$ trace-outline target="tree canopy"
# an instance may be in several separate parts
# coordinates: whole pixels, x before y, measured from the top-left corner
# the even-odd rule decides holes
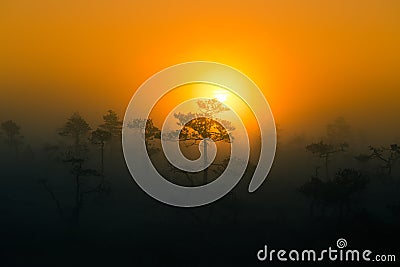
[[[112,137],[117,136],[119,136],[121,133],[122,126],[123,122],[119,119],[119,117],[116,112],[115,112],[112,110],[108,110],[106,114],[104,115],[103,116],[104,123],[99,126],[99,128],[110,133]]]
[[[79,113],[73,113],[71,117],[69,118],[68,119],[66,123],[62,128],[59,133],[62,136],[68,136],[73,137],[75,141],[75,145],[77,146],[81,143],[80,142],[82,136],[87,134],[91,129],[91,128],[87,122],[83,119]]]

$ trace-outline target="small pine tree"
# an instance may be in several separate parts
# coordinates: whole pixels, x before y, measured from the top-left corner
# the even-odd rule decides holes
[[[20,132],[20,126],[17,125],[14,121],[10,120],[9,120],[2,123],[1,124],[1,128],[4,132],[6,134],[6,138],[5,142],[9,147],[15,151],[16,158],[17,157],[18,157],[19,148],[20,146],[23,142],[23,137]]]

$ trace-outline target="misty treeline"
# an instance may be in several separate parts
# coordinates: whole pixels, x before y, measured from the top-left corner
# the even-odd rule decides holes
[[[274,178],[286,176],[283,180],[289,180],[294,189],[293,193],[303,197],[306,210],[309,210],[309,217],[318,220],[351,217],[368,209],[365,204],[372,192],[379,194],[384,198],[379,200],[382,210],[387,210],[394,216],[400,215],[399,170],[400,147],[396,144],[384,143],[377,145],[361,144],[354,135],[351,127],[344,118],[338,118],[326,126],[326,135],[318,139],[310,140],[303,135],[299,135],[280,141],[274,166],[264,186],[273,188],[284,182]],[[95,127],[91,126],[80,113],[74,113],[63,122],[57,130],[58,142],[50,141],[43,145],[41,150],[33,151],[22,136],[29,133],[29,129],[25,129],[15,121],[8,120],[1,123],[1,138],[3,142],[3,154],[18,161],[23,159],[43,156],[46,166],[59,165],[68,171],[68,182],[73,186],[65,186],[61,189],[56,187],[59,175],[44,175],[35,178],[54,206],[60,217],[76,225],[84,209],[93,201],[100,199],[105,200],[112,192],[113,179],[120,174],[117,169],[124,165],[121,144],[121,131],[123,127],[136,128],[143,131],[149,155],[161,152],[159,147],[152,147],[150,140],[158,140],[162,137],[159,128],[154,125],[152,119],[135,119],[125,126],[115,111],[109,110],[102,117],[103,123]],[[230,142],[232,138],[212,116],[223,111],[219,106],[204,111],[210,119],[192,117],[189,124],[181,125],[184,130],[174,137],[198,145],[200,139],[209,138],[215,141]],[[240,201],[234,201],[230,210],[238,217]],[[178,124],[188,119],[182,118],[191,114],[174,114]],[[212,106],[216,103],[199,103],[200,107]],[[208,173],[203,172],[203,183],[208,182]],[[230,195],[237,199],[237,187]],[[281,131],[278,131],[278,139],[281,140]],[[69,194],[69,198],[59,196]],[[290,174],[286,165],[290,165]],[[207,149],[205,141],[203,149]],[[71,203],[64,203],[68,199]]]
[[[61,218],[72,223],[77,224],[83,207],[91,198],[96,197],[103,196],[110,192],[110,186],[106,178],[105,171],[106,161],[111,159],[112,156],[117,156],[120,146],[122,122],[114,111],[108,110],[106,114],[102,116],[103,122],[96,128],[92,128],[86,120],[77,112],[73,113],[59,129],[57,129],[57,133],[61,140],[57,143],[46,142],[42,147],[42,151],[45,155],[49,165],[56,164],[63,164],[70,174],[73,185],[71,192],[73,196],[73,203],[62,203],[58,194],[52,185],[57,177],[46,177],[37,179],[38,182],[48,194],[49,198],[54,202],[57,210]],[[4,142],[8,149],[6,153],[17,161],[31,160],[35,154],[28,144],[24,144],[24,140],[21,131],[21,126],[12,120],[9,120],[1,123],[1,128],[3,135]],[[71,211],[67,212],[64,207],[72,207]],[[28,159],[26,155],[27,150],[31,154]],[[92,158],[96,158],[96,163],[91,162]]]
[[[317,142],[313,142],[305,146],[306,153],[313,155],[317,160],[314,165],[314,171],[306,182],[299,187],[299,192],[309,199],[310,205],[310,216],[318,218],[329,216],[339,217],[356,215],[360,207],[356,207],[357,200],[363,193],[367,195],[366,190],[368,185],[373,192],[375,187],[377,187],[376,183],[385,183],[388,187],[396,188],[392,194],[393,200],[387,195],[389,201],[393,201],[392,203],[388,203],[384,209],[390,209],[392,213],[397,215],[400,208],[399,186],[400,181],[398,172],[393,171],[399,165],[400,153],[400,147],[396,144],[383,144],[378,147],[370,145],[366,147],[362,153],[352,149],[352,143],[356,146],[356,141],[351,130],[351,126],[347,123],[343,117],[338,117],[334,122],[327,125],[326,130],[326,136],[321,138]],[[331,167],[336,164],[335,168]]]

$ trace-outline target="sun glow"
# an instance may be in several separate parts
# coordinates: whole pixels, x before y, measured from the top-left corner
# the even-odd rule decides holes
[[[227,94],[221,93],[217,93],[216,95],[215,93],[215,98],[220,102],[222,103],[226,101],[227,99]]]

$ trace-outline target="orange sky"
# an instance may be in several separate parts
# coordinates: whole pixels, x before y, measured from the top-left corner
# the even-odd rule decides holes
[[[29,127],[38,121],[45,125],[61,125],[59,119],[64,118],[74,111],[78,111],[94,123],[107,109],[112,108],[122,115],[135,89],[150,76],[165,67],[186,61],[209,60],[228,64],[242,71],[257,83],[266,95],[278,123],[290,131],[305,132],[311,127],[322,127],[336,116],[343,115],[352,123],[370,127],[382,127],[389,132],[397,124],[400,110],[400,2],[387,0],[373,1],[217,1],[123,1],[89,1],[1,0],[0,5],[0,120],[12,118]]]

